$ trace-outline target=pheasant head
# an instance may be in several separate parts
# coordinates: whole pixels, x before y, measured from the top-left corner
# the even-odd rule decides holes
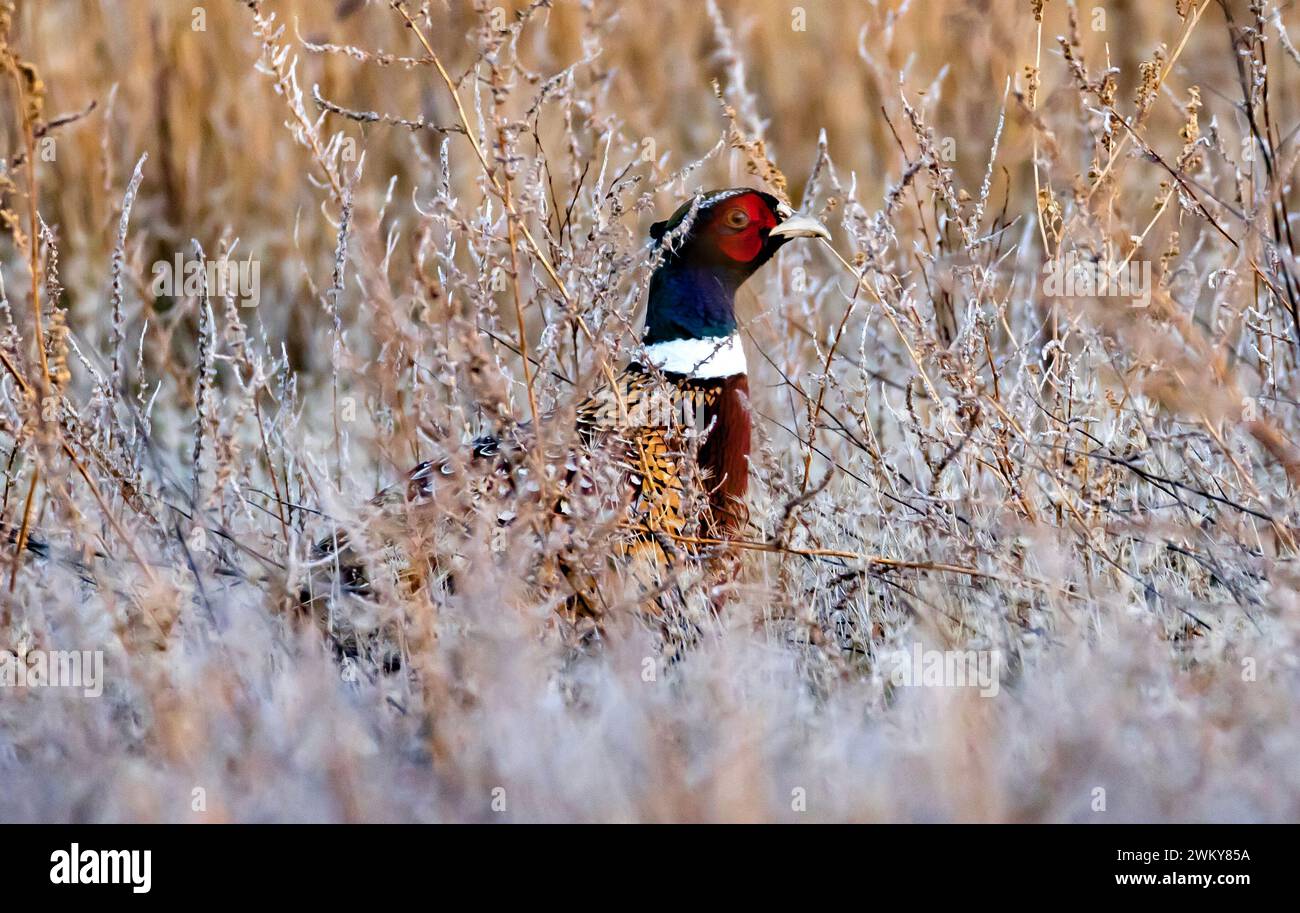
[[[663,258],[650,283],[644,341],[648,360],[666,372],[695,377],[725,377],[744,373],[744,356],[736,334],[735,295],[740,286],[788,242],[795,238],[831,238],[825,226],[810,217],[798,214],[769,194],[746,187],[709,192],[682,205],[669,219],[653,224],[650,233],[654,243],[662,246]]]

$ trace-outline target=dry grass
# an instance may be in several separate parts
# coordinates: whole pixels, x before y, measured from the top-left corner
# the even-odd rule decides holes
[[[1283,29],[1300,30],[1291,2],[911,0],[637,4],[406,2],[413,29],[388,2],[43,3],[19,2],[5,34],[0,189],[0,432],[4,462],[1,648],[105,651],[104,696],[51,687],[0,690],[0,820],[1295,820],[1300,817],[1299,513],[1289,504],[1300,475],[1300,280],[1293,243],[1300,57]],[[465,475],[419,514],[376,515],[366,500],[420,458],[461,454],[471,436],[548,412],[543,447],[566,448],[572,401],[632,351],[649,271],[645,229],[697,189],[745,183],[779,190],[832,226],[837,251],[792,245],[747,287],[742,305],[758,424],[748,538],[737,578],[682,581],[727,603],[683,662],[657,665],[650,631],[621,610],[599,650],[573,651],[544,578],[560,550],[597,563],[618,540],[618,516],[589,505],[566,535],[540,535],[535,507],[468,496]],[[396,630],[405,668],[388,675],[368,656],[339,668],[315,628],[294,621],[313,540],[337,522],[375,550],[447,559],[458,577],[410,590],[379,574],[375,601],[332,600],[335,627]],[[895,686],[890,658],[917,645],[1001,657],[999,690]],[[1043,265],[1078,256],[1105,269],[1149,264],[1151,301],[1048,295]],[[156,294],[153,269],[180,256],[257,263],[258,307],[209,287]]]

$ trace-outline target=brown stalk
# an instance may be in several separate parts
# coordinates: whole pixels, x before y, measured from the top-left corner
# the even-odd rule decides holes
[[[584,317],[573,308],[572,298],[549,259],[507,196],[498,178],[488,162],[469,121],[454,82],[426,37],[407,12],[403,0],[390,0],[390,6],[401,15],[407,27],[414,33],[427,54],[434,64],[452,97],[460,123],[493,190],[501,200],[511,223],[517,226],[571,313],[579,329],[592,345],[596,346],[597,342]],[[621,409],[626,412],[624,400],[608,361],[601,357],[601,369],[619,401]],[[525,343],[521,337],[521,347]]]

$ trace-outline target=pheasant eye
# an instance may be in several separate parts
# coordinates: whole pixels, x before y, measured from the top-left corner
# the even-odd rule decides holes
[[[724,222],[727,227],[734,229],[742,229],[748,226],[750,219],[749,215],[742,209],[735,208],[728,211],[724,217]]]

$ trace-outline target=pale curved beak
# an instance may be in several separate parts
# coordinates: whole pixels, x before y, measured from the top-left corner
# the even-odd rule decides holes
[[[783,206],[777,211],[784,220],[770,230],[770,236],[774,237],[797,238],[820,238],[827,241],[831,241],[831,235],[828,229],[819,221],[809,216],[796,213]]]

